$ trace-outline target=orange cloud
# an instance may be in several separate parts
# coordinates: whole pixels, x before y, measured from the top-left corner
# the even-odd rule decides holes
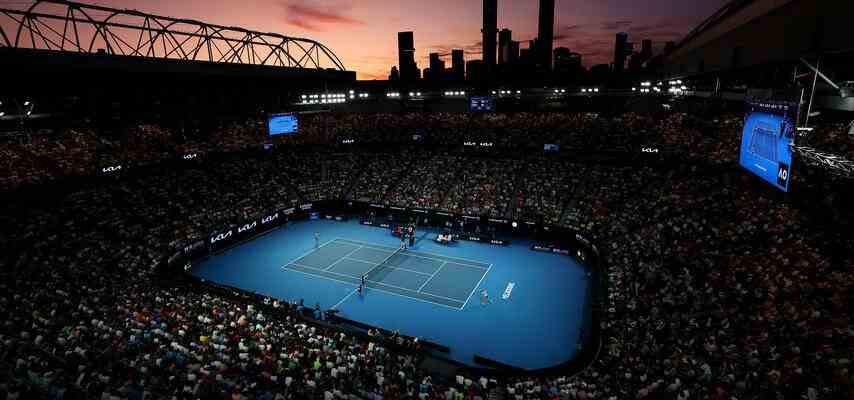
[[[339,10],[343,7],[335,7],[333,12],[333,7],[325,8],[321,8],[307,4],[302,1],[290,1],[284,4],[287,14],[285,17],[285,22],[293,26],[310,31],[322,31],[321,25],[364,25],[363,21],[351,17],[343,14]]]

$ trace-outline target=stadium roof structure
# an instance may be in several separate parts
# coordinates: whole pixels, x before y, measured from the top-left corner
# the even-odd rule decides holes
[[[810,57],[854,51],[854,43],[850,39],[850,24],[854,17],[854,2],[833,0],[732,0],[690,32],[664,60],[662,73],[666,77],[688,77],[706,73],[731,71],[735,69],[779,63],[796,61],[803,57]]]
[[[46,54],[52,60],[60,60],[64,55],[79,61],[84,56],[113,57],[115,62],[121,58],[130,64],[172,67],[181,62],[199,65],[228,66],[245,66],[255,70],[278,71],[279,76],[291,75],[302,78],[314,76],[337,78],[342,81],[355,80],[355,72],[347,71],[341,60],[326,46],[314,40],[206,23],[194,20],[154,15],[135,10],[125,10],[60,0],[38,0],[26,9],[0,8],[0,49],[6,57],[20,54],[29,57]]]

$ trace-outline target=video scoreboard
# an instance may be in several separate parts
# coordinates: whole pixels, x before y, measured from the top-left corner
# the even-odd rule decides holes
[[[739,162],[742,167],[787,193],[791,176],[792,154],[791,146],[794,142],[799,108],[797,103],[793,102],[749,98],[746,102],[746,111],[743,128]]]
[[[495,112],[495,98],[491,96],[473,96],[469,98],[469,112]]]
[[[280,114],[270,114],[268,120],[268,136],[287,135],[293,134],[298,132],[298,116],[294,113],[284,113]]]

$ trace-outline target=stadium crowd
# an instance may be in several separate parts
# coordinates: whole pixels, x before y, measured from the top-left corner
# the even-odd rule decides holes
[[[712,128],[678,112],[662,116],[626,114],[611,119],[589,114],[470,115],[469,114],[321,114],[304,121],[305,132],[276,144],[284,150],[262,151],[263,127],[253,122],[225,126],[207,141],[175,143],[174,135],[151,125],[131,130],[124,141],[110,142],[81,127],[23,143],[4,143],[3,190],[24,189],[19,196],[7,196],[1,213],[0,288],[0,399],[326,399],[359,397],[373,399],[807,399],[854,398],[854,326],[851,322],[854,287],[850,208],[841,205],[846,181],[804,179],[803,185],[825,185],[820,210],[770,192],[733,166],[738,149],[739,117],[722,114]],[[304,317],[301,305],[191,282],[175,282],[156,273],[165,256],[178,246],[272,209],[328,198],[363,200],[499,217],[533,219],[573,227],[591,237],[603,251],[608,282],[601,327],[601,350],[590,366],[573,375],[483,377],[465,372],[449,381],[433,378],[417,366],[423,356],[416,339],[377,333],[359,336]],[[542,141],[553,141],[569,149],[582,148],[630,154],[635,143],[655,143],[670,151],[665,162],[633,156],[619,162],[517,151],[518,146],[542,150]],[[26,191],[41,183],[62,182],[97,170],[106,163],[138,165],[137,172],[117,178],[94,178],[36,197]],[[370,146],[394,142],[383,152],[352,151],[340,143],[345,137]],[[161,167],[159,163],[192,151],[204,156],[179,168]],[[475,153],[457,143],[465,139],[495,142],[496,147]],[[427,149],[413,152],[412,135],[424,135]],[[851,139],[829,134],[834,143]]]

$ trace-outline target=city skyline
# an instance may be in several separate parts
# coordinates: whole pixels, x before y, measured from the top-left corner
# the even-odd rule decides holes
[[[250,8],[243,3],[226,0],[188,0],[177,2],[166,0],[151,0],[141,4],[132,0],[101,0],[88,3],[120,8],[137,9],[144,12],[282,34],[313,39],[325,44],[341,58],[348,70],[355,70],[359,80],[386,79],[392,66],[398,66],[397,31],[414,31],[415,60],[420,67],[429,65],[429,53],[438,53],[446,65],[450,65],[452,48],[465,50],[465,62],[482,58],[482,0],[467,1],[437,0],[427,2],[402,0],[394,3],[377,0],[330,0],[326,1],[294,0],[256,0]],[[662,0],[627,1],[619,0],[580,1],[576,0],[556,0],[553,48],[565,47],[582,55],[585,67],[613,61],[614,34],[621,31],[629,33],[629,41],[639,43],[643,38],[652,40],[655,54],[661,51],[665,41],[677,41],[724,4],[728,0],[684,1]],[[538,20],[538,0],[516,1],[498,0],[498,30],[505,28],[513,30],[513,40],[525,44],[537,36]],[[21,2],[13,2],[3,7],[20,8],[26,6]]]

